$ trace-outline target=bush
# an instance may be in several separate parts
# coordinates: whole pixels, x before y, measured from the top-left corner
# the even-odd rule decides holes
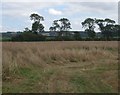
[[[74,40],[73,37],[65,36],[57,36],[56,38],[55,36],[55,41],[73,41]]]
[[[13,37],[12,36],[12,41],[45,41],[45,37],[41,35],[36,34],[31,32],[24,32],[24,33],[17,35]]]

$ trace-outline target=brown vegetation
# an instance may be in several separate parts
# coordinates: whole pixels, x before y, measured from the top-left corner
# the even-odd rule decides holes
[[[82,42],[77,41],[67,42],[63,41],[59,42],[55,42],[3,42],[2,45],[2,53],[3,75],[3,92],[16,92],[20,93],[27,92],[25,93],[34,92],[32,93],[39,92],[72,92],[70,93],[77,92],[83,93],[87,92],[89,93],[104,92],[117,92],[118,84],[117,84],[118,79],[117,74],[118,76],[118,64],[117,66],[118,60],[118,45],[116,41],[97,41],[80,41]]]

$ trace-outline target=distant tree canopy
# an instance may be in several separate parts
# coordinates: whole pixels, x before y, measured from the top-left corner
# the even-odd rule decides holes
[[[41,16],[37,14],[34,13],[30,15],[30,19],[34,21],[32,25],[32,30],[36,35],[39,31],[40,32],[44,31],[44,27],[43,24],[40,23],[40,21],[44,21],[44,17]]]
[[[88,18],[83,22],[82,23],[83,28],[85,28],[85,30],[90,38],[95,38],[95,30],[94,32],[95,27],[95,23],[94,19],[90,18]]]
[[[37,14],[34,13],[30,15],[30,19],[34,21],[32,24],[32,30],[30,30],[27,26],[24,30],[23,33],[16,36],[12,37],[12,41],[44,41],[45,39],[45,37],[44,36],[39,34],[38,36],[38,32],[40,32],[44,31],[44,27],[43,24],[39,23],[42,21],[44,21],[44,18],[41,16]]]
[[[33,20],[35,21],[33,22],[37,22],[40,23],[40,21],[44,21],[44,17],[41,16],[37,14],[34,13],[30,15],[30,19]]]
[[[80,33],[78,32],[74,32],[74,39],[77,40],[81,40],[82,39]]]
[[[66,18],[62,18],[58,20],[54,20],[52,26],[48,29],[51,31],[56,31],[60,34],[58,35],[61,36],[64,34],[66,36],[70,35],[69,34],[69,30],[72,29],[71,26],[71,25],[70,21]]]
[[[115,21],[108,18],[104,19],[98,19],[88,18],[86,19],[81,23],[83,28],[85,29],[85,32],[82,34],[80,34],[80,31],[75,31],[71,33],[70,32],[69,30],[72,29],[71,26],[71,24],[68,18],[62,18],[58,20],[54,20],[51,27],[49,28],[50,32],[57,32],[55,33],[56,37],[51,39],[54,40],[83,40],[81,39],[86,40],[94,40],[98,39],[103,40],[110,40],[114,38],[112,37],[120,38],[120,25],[115,23]],[[27,26],[24,30],[23,33],[20,34],[11,38],[13,39],[11,40],[16,41],[14,40],[19,41],[43,41],[47,39],[46,37],[41,34],[42,33],[44,32],[44,27],[42,23],[40,22],[43,21],[44,21],[44,17],[39,15],[35,13],[34,13],[30,15],[30,20],[34,21],[33,22],[32,24],[31,31]],[[98,29],[102,32],[98,34],[101,36],[98,37],[98,35],[95,31],[97,25],[98,27]],[[87,35],[87,36],[84,35],[88,34]],[[50,39],[50,37],[47,38]],[[84,36],[83,38],[81,37]],[[100,35],[102,34],[102,36]]]
[[[98,19],[94,18],[96,19],[88,18],[86,19],[85,20],[85,21],[81,23],[83,27],[84,29],[85,27],[85,30],[88,34],[89,38],[94,38],[95,37],[95,33],[94,29],[96,28],[96,24],[99,28],[97,28],[101,31],[102,37],[103,38],[107,40],[113,38],[114,35],[118,36],[120,35],[116,35],[120,33],[119,32],[118,33],[120,25],[115,24],[115,21],[108,18],[104,19],[105,20],[101,19]]]
[[[41,35],[38,35],[34,33],[30,32],[24,32],[21,34],[17,35],[13,37],[12,36],[12,41],[45,41],[45,37]]]
[[[114,32],[115,30],[114,35],[119,37],[120,39],[120,25],[115,25],[114,28]]]
[[[71,24],[70,21],[66,18],[61,18],[59,21],[61,22],[60,31],[70,31],[68,30],[73,28],[71,28]]]
[[[115,25],[115,21],[107,18],[106,19],[102,20],[104,19],[95,19],[95,23],[98,25],[101,32],[104,38],[109,39],[112,37],[112,32],[114,31]]]
[[[31,32],[31,30],[27,27],[26,27],[23,32]]]

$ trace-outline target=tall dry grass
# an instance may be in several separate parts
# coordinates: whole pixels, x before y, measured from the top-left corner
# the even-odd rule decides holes
[[[63,86],[60,86],[63,91],[62,87],[63,89],[65,86],[67,90],[69,85],[67,84],[70,79],[70,77],[73,73],[77,72],[81,72],[91,73],[86,76],[88,77],[89,76],[90,78],[99,76],[97,75],[94,76],[94,72],[99,72],[103,70],[111,69],[110,71],[106,72],[101,76],[100,77],[104,79],[105,83],[107,82],[115,88],[113,89],[117,89],[117,73],[116,68],[118,61],[118,42],[116,41],[67,41],[57,41],[55,42],[3,42],[2,45],[2,55],[3,75],[3,81],[5,80],[9,80],[12,76],[14,74],[18,74],[15,72],[18,72],[20,67],[24,68],[35,67],[42,68],[42,70],[46,70],[47,71],[52,70],[51,68],[56,68],[56,76],[53,76],[48,83],[48,88],[50,88],[50,91],[52,91],[50,86],[53,85],[53,89],[55,89],[54,86],[56,84],[57,80],[59,80],[63,82]],[[47,77],[48,78],[42,79],[47,81],[49,79],[47,73]],[[51,71],[50,72],[49,74],[54,73]],[[110,76],[112,77],[105,77],[107,76],[111,75]],[[91,72],[93,72],[92,76]],[[42,84],[44,85],[43,87],[46,85]]]
[[[117,51],[118,47],[118,46],[117,42],[111,42],[111,41],[106,42],[100,41],[102,42],[93,41],[95,42],[85,42],[87,41],[78,42],[72,41],[74,42],[34,42],[36,43],[32,42],[3,42],[2,45],[2,56],[3,70],[6,70],[3,72],[3,76],[5,72],[8,72],[9,72],[19,67],[24,66],[24,67],[27,66],[34,64],[34,65],[38,65],[42,67],[52,64],[56,64],[61,65],[73,63],[82,62],[87,62],[98,61],[104,59],[104,58],[109,59],[116,59],[117,57],[117,53],[112,51]]]

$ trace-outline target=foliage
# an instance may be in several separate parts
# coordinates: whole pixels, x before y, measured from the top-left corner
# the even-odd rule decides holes
[[[96,35],[95,31],[93,29],[93,31],[88,29],[84,30],[86,31],[90,39],[94,39]]]
[[[94,40],[95,36],[95,30],[94,32],[95,27],[95,23],[94,19],[90,18],[87,18],[83,23],[82,21],[82,25],[85,29],[85,30],[87,33],[89,37],[89,38],[93,38]]]
[[[39,31],[40,32],[44,31],[44,26],[43,25],[38,23],[39,22],[34,22],[32,25],[32,30],[36,35]]]
[[[84,33],[85,31],[85,36],[81,36],[79,32],[74,31],[74,33],[69,33],[72,31],[68,31],[73,28],[71,28],[71,24],[68,18],[62,18],[58,20],[54,20],[51,27],[49,29],[50,31],[48,32],[54,32],[56,33],[54,37],[47,36],[47,38],[43,36],[42,35],[42,33],[45,33],[44,32],[44,27],[42,23],[40,22],[43,21],[44,21],[44,17],[38,14],[37,14],[34,13],[30,15],[30,19],[34,22],[32,24],[31,31],[27,26],[24,30],[23,33],[18,34],[10,37],[12,37],[12,42],[13,41],[40,41],[44,40],[49,41],[55,40],[59,41],[63,41],[80,40],[87,40],[85,41],[94,40],[119,40],[120,36],[120,25],[116,24],[115,25],[115,21],[108,18],[104,19],[98,19],[88,18],[86,19],[81,23],[83,27],[85,29]],[[98,29],[102,32],[98,35],[95,31],[95,30],[96,26],[100,27]],[[11,38],[6,40],[4,36],[2,40],[3,41],[9,41]],[[86,35],[87,32],[87,37]],[[41,32],[42,32],[41,34],[40,32]],[[11,33],[10,35],[12,35]]]
[[[33,32],[27,27],[26,27],[23,32]]]
[[[74,40],[82,40],[82,39],[79,32],[74,32]]]
[[[44,21],[44,17],[41,16],[37,14],[34,13],[30,15],[30,19],[34,21],[32,25],[32,30],[36,35],[39,31],[40,32],[44,31],[44,27],[43,24],[40,23],[40,21]]]
[[[56,31],[58,34],[58,36],[68,36],[69,34],[69,30],[71,29],[71,25],[70,21],[66,18],[62,18],[58,20],[55,20],[53,21],[53,25],[48,29],[51,31]]]
[[[23,32],[23,33],[16,36],[12,37],[12,41],[44,41],[45,39],[45,37],[41,35],[36,34],[31,32]]]
[[[99,19],[95,19],[95,23],[98,25],[101,32],[103,36],[106,40],[111,39],[113,37],[112,32],[114,31],[114,27],[115,21],[107,18],[105,20]]]
[[[36,22],[40,23],[40,21],[44,21],[44,17],[41,16],[37,14],[34,13],[30,15],[30,19],[35,21],[34,22],[38,21]]]
[[[114,25],[114,31],[116,31],[112,34],[115,36],[119,38],[120,38],[120,25]]]

